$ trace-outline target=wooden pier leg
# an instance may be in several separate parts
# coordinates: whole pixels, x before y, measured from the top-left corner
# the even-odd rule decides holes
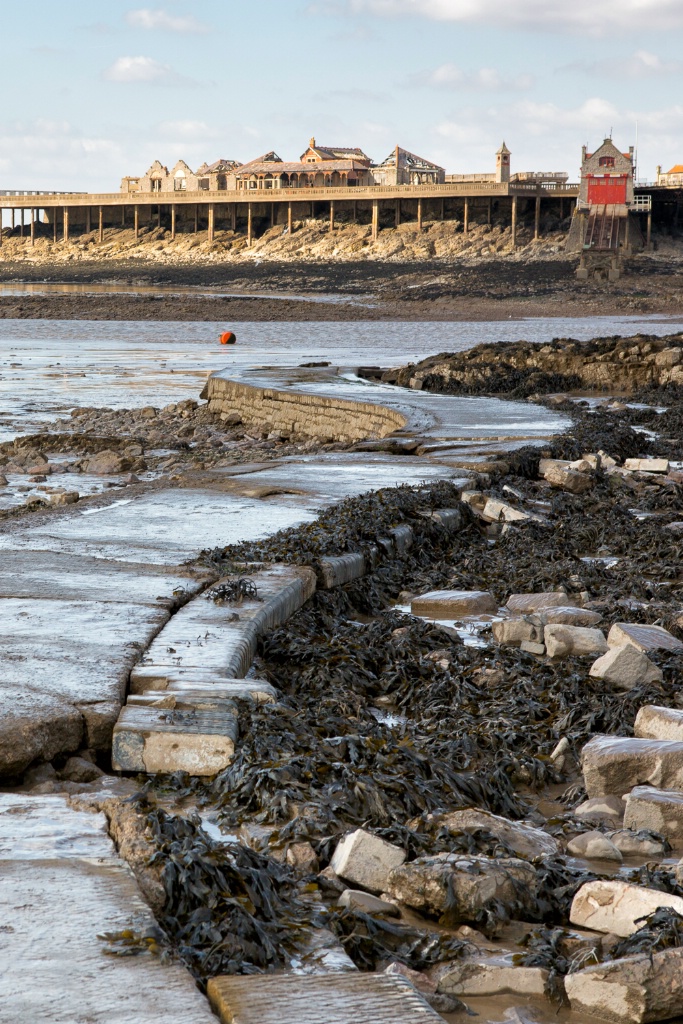
[[[35,209],[32,208],[30,212],[31,212],[30,226],[30,241],[32,247],[35,243]]]
[[[465,197],[464,203],[463,226],[463,233],[468,235],[469,229],[469,199]]]
[[[231,229],[233,233],[236,232],[237,218],[237,204],[233,203],[231,206]]]
[[[418,232],[422,232],[422,225],[423,213],[422,198],[418,198],[417,203],[417,228]]]
[[[272,229],[275,225],[276,222],[275,205],[274,201],[271,205],[270,225]]]
[[[58,239],[58,208],[53,206],[53,243],[56,244]]]
[[[176,205],[175,203],[171,205],[171,240],[175,240],[176,234]]]
[[[330,232],[333,232],[335,228],[335,201],[330,199],[330,215],[329,228]]]
[[[625,232],[624,247],[628,255],[630,243],[630,215],[627,211],[626,217]]]
[[[353,222],[357,224],[357,201],[353,199],[352,212],[352,218]]]
[[[492,200],[489,196],[487,207],[487,225],[490,229],[492,226]]]
[[[198,208],[198,204],[195,204],[194,223],[194,233],[197,234],[198,232],[198,223],[199,219]]]
[[[538,241],[540,237],[540,224],[541,202],[541,198],[540,193],[536,195],[535,202],[535,217],[534,236],[534,240]]]
[[[66,244],[69,240],[69,211],[68,207],[64,207],[63,212],[63,239]]]
[[[512,198],[511,227],[511,238],[512,246],[515,247],[517,243],[517,218],[518,210],[517,208],[518,198],[515,194]]]
[[[103,244],[104,236],[103,209],[101,205],[98,212],[98,242]]]
[[[248,201],[247,206],[247,244],[249,248],[252,244],[253,232],[252,203]]]
[[[560,201],[560,222],[562,223],[564,219],[564,200],[561,196]]]
[[[289,234],[291,234],[293,229],[292,206],[292,202],[290,201],[288,202],[287,223],[287,229]]]
[[[126,223],[125,218],[126,209],[125,205],[123,205],[121,211],[121,227],[124,228]]]
[[[13,206],[11,209],[11,226],[12,232],[14,231],[15,227],[15,209]]]
[[[395,204],[395,226],[399,227],[401,223],[401,201],[399,197]]]
[[[161,229],[161,220],[162,210],[161,205],[159,202],[157,213],[157,229]]]
[[[20,237],[23,238],[24,236],[24,208],[22,207],[20,211]]]
[[[91,222],[91,207],[87,207],[86,214],[86,233],[88,234],[92,231]]]
[[[372,199],[372,223],[371,236],[373,241],[376,241],[378,237],[379,221],[379,199]]]
[[[208,209],[208,239],[209,243],[213,243],[215,231],[215,205],[211,202]]]
[[[139,207],[136,205],[134,208],[134,237],[136,241],[139,239]]]
[[[646,245],[649,251],[651,245],[652,218],[652,210],[650,209],[647,214],[646,242]]]
[[[445,220],[445,199],[443,198],[441,199],[440,218],[442,222]]]

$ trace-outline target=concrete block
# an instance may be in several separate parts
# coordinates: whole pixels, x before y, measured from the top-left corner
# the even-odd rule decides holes
[[[570,923],[604,933],[610,933],[623,937],[629,936],[641,926],[639,919],[649,915],[660,907],[671,907],[683,915],[683,898],[664,892],[639,886],[616,880],[595,880],[586,883],[579,889],[573,900],[570,913]]]
[[[599,678],[622,690],[630,690],[639,685],[661,682],[664,676],[660,668],[652,663],[642,651],[628,643],[618,647],[612,647],[603,655],[596,660],[589,671],[590,677]]]
[[[520,649],[525,652],[533,655],[540,656],[544,655],[546,652],[545,644],[527,640],[525,640],[520,643]]]
[[[536,967],[520,967],[512,965],[509,959],[502,957],[477,956],[451,962],[445,969],[438,972],[437,992],[464,997],[510,995],[525,997],[544,997],[549,974],[548,970]]]
[[[574,809],[573,814],[577,819],[589,821],[605,821],[616,822],[623,819],[625,808],[624,801],[619,797],[607,795],[607,796],[591,798],[583,802]]]
[[[605,653],[608,649],[606,640],[602,631],[594,628],[557,624],[550,624],[544,627],[544,640],[548,656],[555,658],[561,658],[569,656],[598,655]]]
[[[646,1024],[679,1016],[683,1001],[683,948],[673,948],[651,954],[641,954],[589,967],[569,975],[565,978],[565,987],[572,1011],[623,1024]]]
[[[591,472],[582,472],[578,470],[570,468],[550,467],[544,474],[544,479],[549,482],[552,486],[570,493],[578,495],[582,494],[593,488],[595,484],[595,478]]]
[[[392,539],[395,547],[396,553],[400,556],[404,554],[412,547],[414,536],[412,527],[407,524],[403,524],[389,530],[388,532]]]
[[[673,651],[683,651],[683,643],[662,627],[658,626],[619,622],[614,624],[609,631],[607,640],[610,647],[617,647],[629,643],[640,651],[645,652],[658,649]]]
[[[520,615],[525,615],[543,612],[549,609],[561,607],[573,607],[578,605],[577,601],[571,598],[565,592],[539,592],[527,594],[512,594],[508,600],[506,606],[510,612]]]
[[[402,849],[362,829],[358,829],[344,836],[337,846],[330,863],[335,874],[349,882],[375,893],[384,892],[387,888],[391,871],[405,862],[406,854]]]
[[[654,739],[683,742],[683,711],[654,705],[647,705],[639,709],[634,725],[634,735],[639,738]]]
[[[584,608],[569,606],[561,606],[555,608],[545,609],[539,613],[539,617],[544,625],[570,625],[582,627],[592,627],[601,621],[602,617],[600,613]]]
[[[632,789],[625,802],[624,827],[635,830],[648,829],[659,833],[665,837],[675,849],[683,849],[683,793],[672,790],[662,790],[648,786],[637,786]]]
[[[513,821],[481,809],[470,808],[449,812],[429,815],[422,826],[434,830],[445,830],[455,834],[480,829],[485,830],[500,839],[517,855],[524,858],[533,859],[546,855],[555,856],[560,850],[557,840],[546,832],[524,821]]]
[[[518,646],[525,641],[537,642],[543,638],[543,627],[535,624],[523,617],[504,619],[492,623],[492,633],[495,640],[500,644],[514,646]]]
[[[443,1024],[443,1019],[407,979],[394,975],[353,972],[345,973],[334,972],[326,974],[285,974],[246,976],[221,976],[210,979],[207,988],[209,999],[216,1015],[223,1024],[338,1024],[377,1022],[384,1024]]]
[[[490,592],[478,591],[441,590],[429,592],[413,599],[411,603],[411,612],[416,615],[441,619],[456,619],[466,616],[485,614],[496,614],[498,610],[497,602]]]
[[[239,699],[252,699],[259,703],[274,702],[277,696],[275,689],[263,679],[229,679],[216,670],[139,664],[132,670],[130,678],[130,694],[140,694],[152,690],[158,691],[165,690],[181,694],[187,690],[212,691]]]
[[[496,499],[488,498],[480,514],[483,519],[489,522],[509,522],[530,520],[533,517],[527,513]]]
[[[460,510],[456,508],[446,508],[442,509],[437,509],[432,511],[430,517],[433,521],[444,528],[448,534],[457,531],[460,527],[462,520],[462,514]]]
[[[400,910],[395,904],[379,898],[362,890],[345,889],[340,896],[338,902],[339,906],[369,914],[382,914],[394,917],[400,916]]]
[[[352,552],[339,556],[321,558],[319,562],[322,589],[330,589],[347,583],[362,577],[366,571],[365,557],[359,552]]]
[[[666,459],[647,459],[629,458],[624,461],[623,468],[627,470],[640,472],[661,473],[666,474],[669,470],[669,461]]]
[[[129,705],[123,708],[113,733],[112,764],[115,770],[153,774],[185,771],[194,776],[211,776],[225,769],[232,759],[237,738],[237,722],[234,715],[220,711],[182,711]]]
[[[664,789],[683,790],[683,742],[601,736],[596,736],[584,746],[581,757],[584,780],[588,798],[611,795],[620,797],[638,785],[647,784]]]

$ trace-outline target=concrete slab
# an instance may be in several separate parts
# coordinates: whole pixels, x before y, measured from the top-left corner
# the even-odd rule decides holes
[[[112,765],[115,770],[153,774],[185,771],[194,776],[212,776],[223,770],[233,758],[238,731],[236,716],[223,710],[208,711],[194,709],[184,710],[132,705],[125,705],[113,730]]]
[[[131,672],[131,694],[145,694],[150,690],[167,691],[181,695],[189,689],[222,694],[238,699],[252,699],[260,703],[269,703],[275,701],[277,695],[275,689],[266,681],[258,679],[228,679],[216,670],[139,664]]]
[[[139,935],[152,934],[156,924],[127,865],[120,860],[106,830],[105,816],[72,810],[60,795],[36,797],[4,794],[0,795],[0,830],[2,834],[0,882],[0,957],[0,1023],[5,1024],[81,1024],[215,1024],[215,1017],[187,971],[179,963],[164,964],[149,952],[124,957],[104,955],[113,945],[103,936],[129,929]]]
[[[249,977],[225,976],[210,979],[208,986],[208,994],[215,1011],[224,1024],[344,1024],[427,1024],[442,1022],[443,1018],[437,1014],[407,980],[397,976],[343,973],[327,975],[290,975]]]

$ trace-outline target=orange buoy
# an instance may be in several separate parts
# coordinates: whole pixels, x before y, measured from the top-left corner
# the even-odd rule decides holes
[[[232,344],[236,344],[236,338],[235,334],[231,331],[225,331],[220,337],[220,343],[223,345]]]

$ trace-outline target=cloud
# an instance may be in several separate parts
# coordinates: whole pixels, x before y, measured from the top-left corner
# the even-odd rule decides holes
[[[5,176],[22,189],[65,190],[73,191],[88,188],[88,182],[98,181],[111,192],[117,187],[118,170],[111,171],[124,163],[122,147],[113,139],[85,134],[67,121],[38,119],[34,121],[22,121],[0,124],[0,150],[3,154],[2,169]]]
[[[569,3],[552,0],[346,0],[342,3],[337,0],[313,4],[312,13],[347,13],[356,15],[371,14],[382,17],[417,16],[439,21],[482,23],[493,26],[529,29],[571,30],[597,35],[628,31],[671,31],[683,28],[683,5],[680,0],[577,0]]]
[[[497,70],[490,68],[481,68],[475,71],[465,71],[452,63],[446,63],[430,71],[421,72],[413,75],[411,80],[413,84],[444,90],[467,89],[498,91],[520,91],[530,89],[534,83],[534,77],[528,74],[522,74],[512,77],[503,76]]]
[[[576,71],[607,77],[619,76],[623,78],[638,79],[683,73],[683,62],[679,60],[663,60],[657,55],[644,50],[639,50],[628,56],[612,58],[593,62],[581,61],[567,65],[559,70]]]
[[[204,33],[208,31],[208,27],[196,19],[193,15],[175,16],[160,8],[154,10],[147,8],[128,11],[124,18],[130,26],[147,30],[157,30],[184,33]]]
[[[187,140],[197,140],[212,139],[217,137],[218,133],[212,129],[203,121],[185,120],[177,121],[166,121],[159,124],[158,131],[161,136]]]
[[[150,57],[142,56],[122,56],[103,72],[103,77],[109,81],[121,83],[137,83],[195,86],[199,84],[193,80],[180,75],[169,65],[160,62]]]

